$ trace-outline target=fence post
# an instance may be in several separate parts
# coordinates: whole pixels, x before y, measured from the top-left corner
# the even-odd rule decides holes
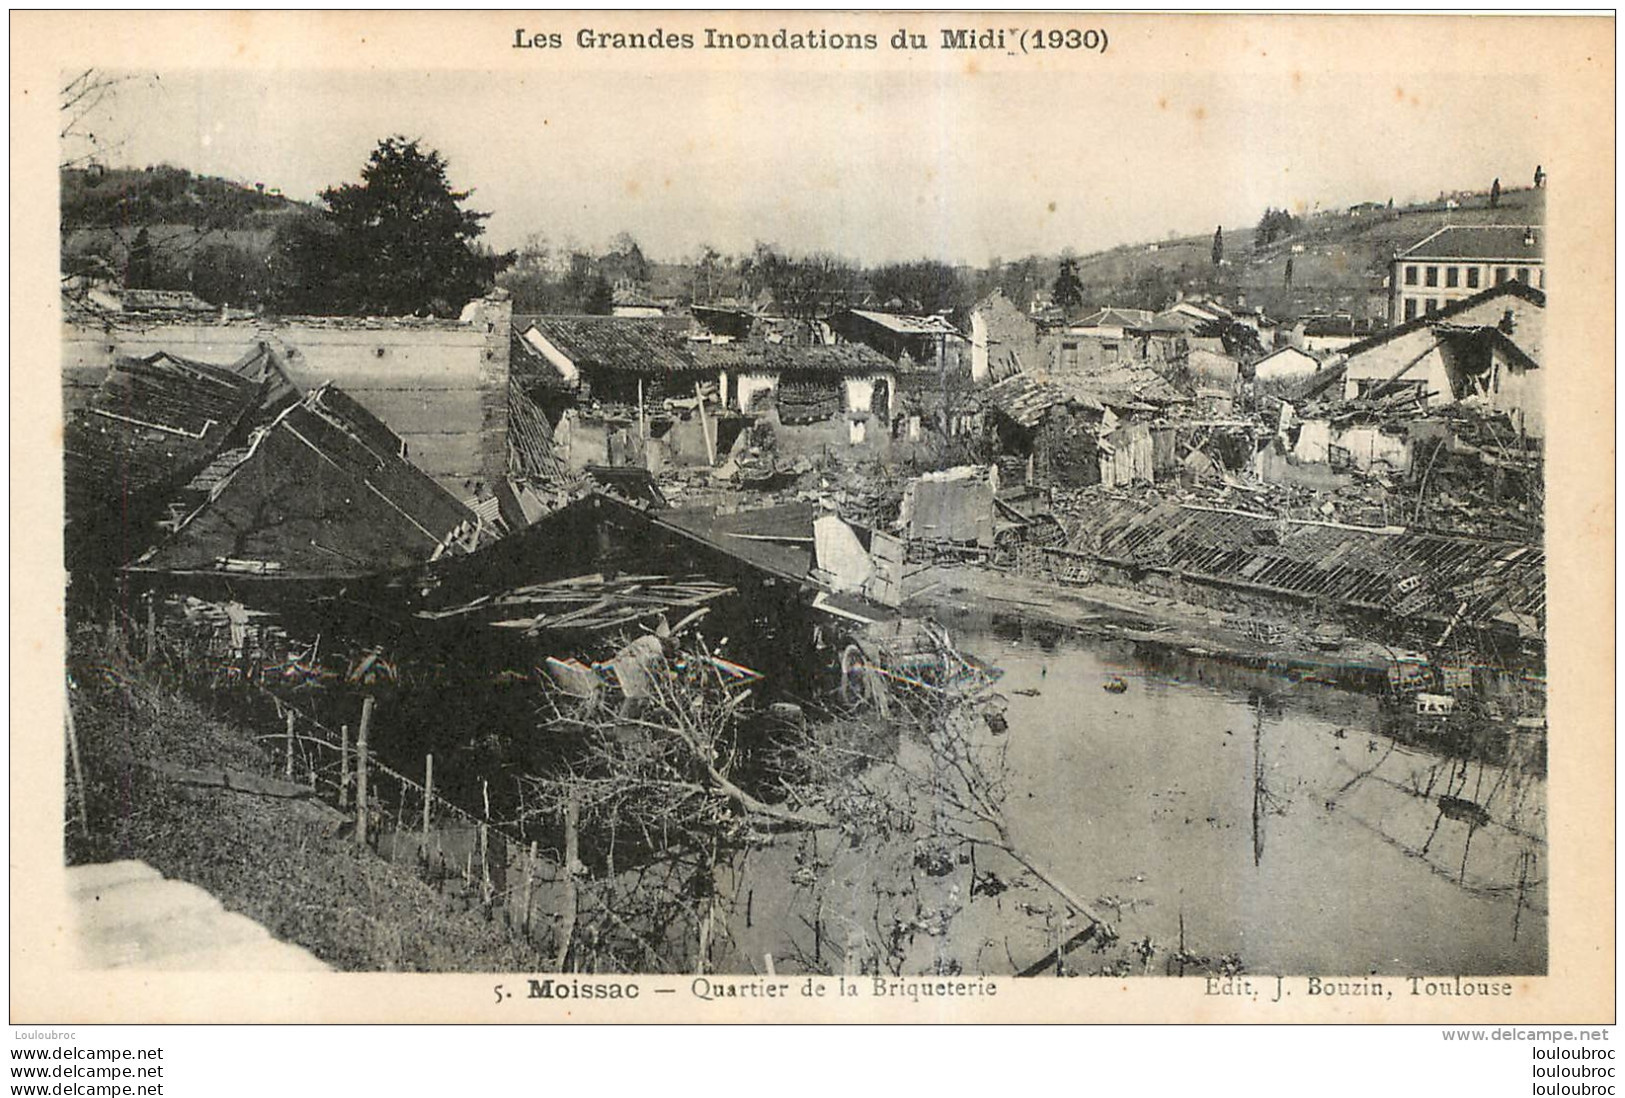
[[[66,719],[65,729],[78,800],[77,814],[81,832],[84,838],[89,839],[88,815],[86,799],[87,795],[71,699],[65,693],[64,700]]]
[[[370,693],[364,698],[360,723],[357,736],[356,753],[356,834],[358,844],[365,846],[367,842],[368,791],[367,774],[368,737],[375,703]]]
[[[285,778],[291,780],[293,776],[294,766],[295,731],[295,715],[291,706],[285,712],[286,729]]]
[[[563,877],[564,890],[562,915],[563,919],[559,934],[556,970],[563,973],[569,956],[577,915],[577,893],[575,875],[575,868],[579,852],[579,800],[573,791],[567,798],[564,815],[565,833],[565,843]]]
[[[146,658],[149,662],[154,658],[156,643],[155,637],[156,631],[156,598],[154,592],[148,591],[146,599]]]
[[[422,813],[422,843],[425,857],[427,857],[431,818],[431,805],[433,794],[433,756],[430,752],[426,757],[425,766],[424,799]]]
[[[528,936],[530,929],[532,893],[538,846],[536,840],[532,840],[529,849],[524,878],[524,889],[521,916],[521,927]]]
[[[349,802],[350,768],[350,748],[348,723],[341,725],[340,761],[341,765],[338,796],[338,804],[341,809],[347,807]]]
[[[490,808],[488,780],[482,779],[482,802],[484,811],[479,828],[479,837],[482,866],[482,896],[488,906],[491,902],[493,893],[488,854],[488,825],[491,813]]]
[[[485,905],[490,906],[493,896],[493,889],[489,863],[488,828],[488,823],[482,819],[479,826],[479,840],[482,868],[482,899]]]

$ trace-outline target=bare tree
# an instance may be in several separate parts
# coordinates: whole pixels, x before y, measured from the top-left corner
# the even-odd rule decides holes
[[[101,110],[121,87],[134,82],[154,79],[135,74],[113,74],[97,68],[87,68],[68,79],[59,91],[59,138],[62,150],[59,167],[64,170],[83,167],[106,158],[123,145],[123,141],[113,141],[94,129]]]

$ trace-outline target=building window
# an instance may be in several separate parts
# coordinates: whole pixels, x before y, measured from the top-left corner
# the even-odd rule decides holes
[[[1504,283],[1508,280],[1509,269],[1506,267],[1495,267],[1495,273],[1494,284],[1498,286]]]
[[[1475,289],[1479,287],[1480,283],[1480,269],[1476,267],[1469,267],[1466,271],[1466,286],[1470,289]]]
[[[1077,343],[1063,343],[1062,348],[1062,363],[1063,369],[1077,369],[1079,360]]]
[[[1119,349],[1118,344],[1114,343],[1103,343],[1104,360],[1108,363],[1115,363],[1119,361]]]
[[[1517,271],[1517,280],[1528,286],[1530,283],[1530,269],[1526,267],[1520,267]]]
[[[1404,319],[1407,321],[1414,319],[1417,314],[1417,299],[1413,298],[1406,298],[1404,301]]]
[[[1438,307],[1438,303],[1437,299],[1429,298],[1425,302],[1424,313],[1431,314],[1437,311]]]
[[[1434,266],[1430,266],[1426,268],[1425,279],[1425,285],[1429,287],[1436,287],[1438,284],[1438,268]]]
[[[1407,265],[1404,271],[1404,285],[1413,286],[1417,284],[1418,276],[1418,268],[1413,265]]]
[[[1452,266],[1445,269],[1445,275],[1446,279],[1445,284],[1447,288],[1454,288],[1458,286],[1459,268]]]

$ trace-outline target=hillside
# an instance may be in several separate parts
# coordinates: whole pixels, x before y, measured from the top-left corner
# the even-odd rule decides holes
[[[274,190],[161,165],[142,169],[71,168],[60,172],[61,262],[63,273],[118,280],[147,289],[189,289],[212,303],[254,307],[270,297],[269,265],[278,229],[315,212],[311,205],[289,199]]]
[[[1245,296],[1248,304],[1263,306],[1272,316],[1295,317],[1310,312],[1344,308],[1359,315],[1383,316],[1386,308],[1385,280],[1391,255],[1449,224],[1539,224],[1544,222],[1544,190],[1524,189],[1503,191],[1498,207],[1491,210],[1487,193],[1456,197],[1457,208],[1447,208],[1443,201],[1390,209],[1374,205],[1356,210],[1319,213],[1300,219],[1294,232],[1264,247],[1254,247],[1254,226],[1224,226],[1226,265],[1215,272],[1211,262],[1212,238],[1208,235],[1126,246],[1077,258],[1078,270],[1089,304],[1138,305],[1127,299],[1135,288],[1175,288]],[[1287,259],[1293,261],[1293,287],[1284,287]],[[1044,266],[1045,285],[1055,276],[1058,260]]]
[[[60,208],[64,233],[96,229],[119,229],[143,225],[181,225],[222,230],[272,229],[282,217],[311,208],[276,192],[217,177],[195,175],[186,169],[162,165],[138,169],[85,168],[64,170],[60,177]]]

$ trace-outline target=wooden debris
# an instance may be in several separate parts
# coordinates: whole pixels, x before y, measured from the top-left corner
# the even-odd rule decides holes
[[[723,596],[735,593],[735,589],[697,576],[623,575],[610,579],[598,572],[544,583],[527,585],[494,595],[484,595],[463,604],[440,610],[420,611],[418,617],[428,620],[442,620],[473,615],[490,616],[487,625],[539,633],[548,630],[599,632],[678,611],[690,611]]]

